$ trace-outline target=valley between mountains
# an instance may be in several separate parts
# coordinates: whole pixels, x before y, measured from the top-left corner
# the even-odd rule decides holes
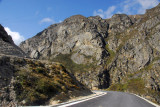
[[[10,35],[9,36],[2,25],[0,25],[0,104],[11,106],[16,104],[19,105],[48,105],[57,100],[63,102],[74,97],[84,96],[92,94],[91,90],[97,90],[101,89],[115,91],[130,92],[142,96],[151,101],[160,104],[160,4],[153,8],[146,10],[146,13],[142,15],[137,15],[115,14],[109,19],[103,19],[98,16],[85,17],[80,15],[71,16],[60,23],[54,24],[50,26],[31,38],[24,41],[18,46],[15,45]]]

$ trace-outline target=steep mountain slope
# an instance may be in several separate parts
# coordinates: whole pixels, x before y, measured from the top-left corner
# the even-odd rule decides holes
[[[0,80],[0,106],[3,107],[14,107],[18,105],[48,105],[53,103],[54,102],[59,100],[60,102],[65,101],[73,97],[86,95],[91,94],[91,93],[92,92],[79,82],[76,79],[72,74],[68,72],[62,64],[58,63],[45,61],[35,60],[27,58],[25,58],[26,54],[18,47],[16,46],[12,40],[12,39],[6,32],[2,26],[0,26]]]
[[[0,27],[0,54],[14,55],[22,57],[26,56],[26,55],[19,47],[15,45],[11,37],[11,36],[8,35],[6,31],[5,31],[3,26],[1,24]]]
[[[144,15],[132,15],[118,14],[114,15],[109,19],[102,19],[98,16],[85,18],[87,17],[79,15],[73,16],[65,20],[61,23],[52,25],[32,38],[22,42],[20,46],[30,57],[38,59],[46,59],[52,61],[58,61],[64,64],[76,77],[81,83],[83,83],[92,89],[106,88],[111,87],[108,89],[116,90],[127,91],[139,94],[143,96],[156,102],[160,103],[160,67],[159,69],[160,61],[160,4],[154,8],[147,10]]]
[[[121,83],[116,85],[119,87],[118,85],[126,85],[123,90],[128,91],[130,91],[138,94],[142,94],[152,99],[154,96],[155,100],[154,98],[153,100],[160,103],[160,67],[159,69],[160,62],[159,64],[160,58],[160,52],[159,48],[160,44],[159,39],[160,41],[160,5],[158,5],[158,6],[152,9],[148,10],[147,11],[145,15],[141,16],[141,18],[137,20],[134,24],[123,32],[119,33],[119,32],[115,34],[111,32],[108,37],[107,40],[107,47],[114,53],[115,53],[113,58],[112,56],[112,61],[108,64],[107,68],[109,72],[110,76],[110,84],[112,84],[114,88],[116,83]],[[131,86],[131,83],[134,83],[133,86]],[[135,85],[137,84],[138,86]]]
[[[57,61],[62,63],[72,72],[77,73],[77,75],[82,74],[83,75],[85,76],[79,76],[85,79],[83,79],[79,80],[82,82],[86,84],[91,88],[96,87],[98,87],[99,82],[96,80],[98,80],[97,75],[98,74],[103,71],[103,66],[100,65],[105,64],[105,58],[108,54],[105,48],[105,43],[104,39],[107,35],[108,24],[107,24],[105,20],[103,20],[99,17],[91,17],[87,18],[83,16],[79,15],[78,15],[70,17],[63,22],[59,24],[56,24],[52,25],[32,38],[25,41],[20,44],[21,49],[23,49],[30,57],[34,58],[43,59],[47,59],[53,61]],[[92,71],[93,75],[89,77]],[[95,83],[91,82],[89,82],[93,80]],[[86,76],[87,74],[88,76],[87,77],[83,77]],[[95,70],[99,72],[95,72],[95,71]]]
[[[26,106],[33,105],[51,105],[53,101],[57,101],[57,100],[61,101],[65,101],[73,97],[87,95],[91,93],[88,89],[76,80],[74,76],[69,73],[61,64],[57,63],[49,63],[45,61],[39,61],[17,57],[0,55],[0,106],[9,107],[7,106],[24,105],[28,105]]]

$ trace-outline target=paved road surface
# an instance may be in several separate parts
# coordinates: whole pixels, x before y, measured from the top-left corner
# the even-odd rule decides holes
[[[118,92],[114,92],[109,91],[106,95],[96,98],[83,102],[73,105],[69,106],[70,107],[156,107],[154,106],[142,99],[134,95],[126,93]]]

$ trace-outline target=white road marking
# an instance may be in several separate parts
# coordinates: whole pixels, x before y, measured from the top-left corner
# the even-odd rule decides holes
[[[86,101],[99,97],[100,97],[107,94],[107,92],[104,92],[99,95],[93,96],[86,99],[83,99],[79,101],[70,102],[59,104],[61,105],[54,105],[57,107],[57,106],[60,107],[65,107],[73,105]]]
[[[100,97],[107,94],[107,92],[102,92],[101,94],[97,95],[87,98],[76,101],[72,101],[59,104],[58,104],[54,106],[51,107],[64,107],[65,107],[77,104],[83,102],[96,98]],[[156,107],[160,107],[160,106],[144,98],[132,93],[129,94],[132,94],[142,99],[155,106]],[[48,106],[50,107],[52,106]]]
[[[134,94],[132,94],[146,101],[156,107],[160,107],[160,106],[144,98],[138,95]]]

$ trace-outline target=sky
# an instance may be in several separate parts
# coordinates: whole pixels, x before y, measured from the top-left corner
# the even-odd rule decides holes
[[[36,35],[39,31],[40,32],[49,26],[53,24],[62,22],[65,19],[73,15],[75,15],[79,14],[85,16],[85,17],[94,16],[98,15],[104,19],[112,17],[113,14],[126,14],[130,15],[139,14],[144,14],[146,9],[149,9],[159,4],[160,0],[0,0],[0,24],[5,27],[5,29],[10,36],[11,34],[13,41],[14,39],[15,44],[19,45],[20,43],[21,42]]]

